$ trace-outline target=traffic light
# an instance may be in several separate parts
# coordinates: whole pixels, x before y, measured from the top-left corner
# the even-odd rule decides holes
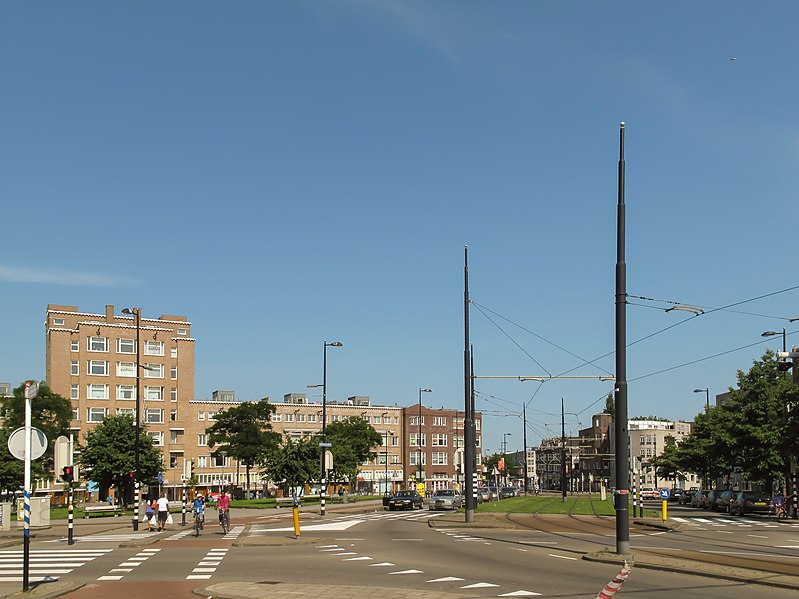
[[[74,479],[74,466],[70,465],[62,467],[62,473],[61,477],[63,481],[67,483],[71,483]]]
[[[786,372],[792,368],[794,364],[788,360],[793,360],[799,357],[799,351],[798,353],[794,347],[794,350],[787,352],[783,352],[781,351],[777,353],[777,370],[782,372]]]

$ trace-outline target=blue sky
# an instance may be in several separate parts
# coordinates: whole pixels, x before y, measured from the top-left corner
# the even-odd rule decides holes
[[[3,244],[0,260],[0,381],[44,378],[44,314],[47,303],[78,305],[84,311],[102,311],[105,304],[142,307],[143,315],[186,314],[196,338],[196,396],[208,398],[214,389],[234,389],[242,400],[302,391],[321,380],[323,339],[342,341],[345,347],[329,350],[329,399],[368,394],[375,403],[412,405],[421,386],[434,389],[424,400],[434,407],[463,407],[463,246],[470,248],[473,341],[478,375],[559,374],[608,353],[596,366],[583,366],[571,374],[596,375],[613,371],[615,228],[619,120],[626,122],[628,293],[711,308],[774,295],[698,317],[629,347],[630,414],[692,419],[705,402],[697,387],[723,392],[767,347],[778,348],[781,339],[759,337],[766,330],[798,331],[799,291],[792,267],[799,147],[796,4],[791,2],[615,3],[306,0],[293,2],[5,2],[0,17],[0,144]],[[529,443],[559,431],[560,399],[564,397],[570,431],[589,424],[612,383],[566,379],[546,383],[480,380],[477,408],[485,412],[484,446],[498,451],[503,432],[510,432],[509,450],[522,446],[521,405],[528,402]],[[634,299],[628,310],[629,343],[692,316],[653,308],[668,305]]]

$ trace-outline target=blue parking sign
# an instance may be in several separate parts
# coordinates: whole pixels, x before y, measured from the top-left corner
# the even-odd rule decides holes
[[[667,488],[661,488],[659,491],[660,496],[662,500],[667,500],[669,499],[671,494],[669,489]]]

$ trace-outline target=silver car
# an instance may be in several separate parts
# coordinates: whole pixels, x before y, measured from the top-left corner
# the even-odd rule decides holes
[[[459,491],[452,489],[440,489],[435,491],[429,499],[429,510],[450,509],[454,510],[462,507],[462,497]]]

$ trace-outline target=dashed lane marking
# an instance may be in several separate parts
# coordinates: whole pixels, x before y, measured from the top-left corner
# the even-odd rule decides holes
[[[141,551],[134,556],[129,558],[121,563],[107,574],[98,578],[97,581],[117,581],[122,579],[126,573],[132,572],[133,568],[137,567],[162,550],[155,548],[148,548]]]

